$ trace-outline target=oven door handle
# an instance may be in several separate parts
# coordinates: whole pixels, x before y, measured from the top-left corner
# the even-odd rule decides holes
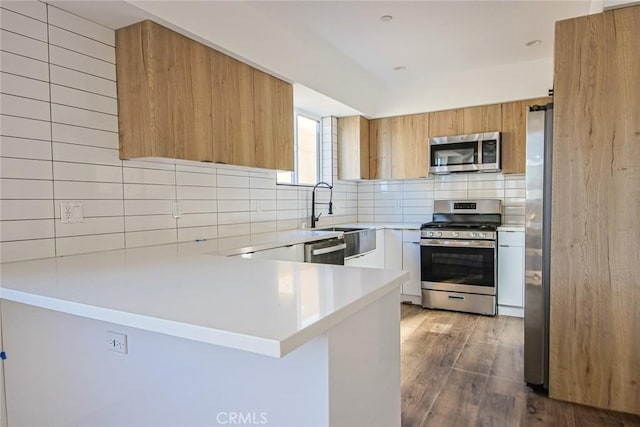
[[[495,241],[477,240],[462,240],[428,239],[421,239],[420,244],[422,246],[428,246],[461,247],[476,247],[495,248],[496,246]]]

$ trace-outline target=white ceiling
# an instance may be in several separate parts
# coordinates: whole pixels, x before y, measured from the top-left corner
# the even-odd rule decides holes
[[[295,83],[296,104],[304,103],[304,109],[313,114],[347,115],[359,112],[371,117],[426,111],[545,95],[552,82],[553,28],[556,21],[601,10],[601,0],[581,0],[493,1],[462,1],[162,1],[109,2],[91,1],[53,1],[56,5],[113,28],[119,28],[146,18],[150,18]],[[526,48],[525,42],[541,39],[542,45]],[[391,22],[381,22],[381,15],[393,15]],[[314,94],[318,95],[318,112],[314,111]],[[406,70],[394,71],[393,66],[406,65]]]

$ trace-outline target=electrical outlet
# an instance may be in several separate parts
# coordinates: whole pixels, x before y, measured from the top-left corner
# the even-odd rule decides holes
[[[74,202],[60,202],[60,207],[61,223],[82,223],[84,218],[83,217],[83,204],[79,200]]]
[[[176,218],[176,219],[181,217],[181,214],[180,205],[178,201],[173,201],[173,208],[172,206],[173,213],[173,217]]]
[[[108,350],[109,350],[125,354],[127,354],[128,350],[127,345],[127,335],[109,331],[107,331],[106,338],[106,343]]]

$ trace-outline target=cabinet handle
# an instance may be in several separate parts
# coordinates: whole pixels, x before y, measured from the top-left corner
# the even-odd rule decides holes
[[[464,300],[464,297],[460,296],[448,296],[448,299],[453,300]]]
[[[410,242],[417,245],[420,245],[420,242]]]
[[[498,245],[501,247],[510,247],[512,246],[506,245]]]

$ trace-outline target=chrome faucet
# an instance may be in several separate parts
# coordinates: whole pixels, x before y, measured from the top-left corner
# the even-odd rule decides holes
[[[315,208],[316,204],[323,205],[328,205],[328,214],[331,215],[333,214],[332,209],[332,185],[325,182],[319,182],[314,186],[312,190],[311,209],[311,228],[315,228],[316,223],[319,219],[322,213],[315,215]],[[328,203],[315,203],[315,190],[320,186],[324,186],[330,190],[330,199]]]

